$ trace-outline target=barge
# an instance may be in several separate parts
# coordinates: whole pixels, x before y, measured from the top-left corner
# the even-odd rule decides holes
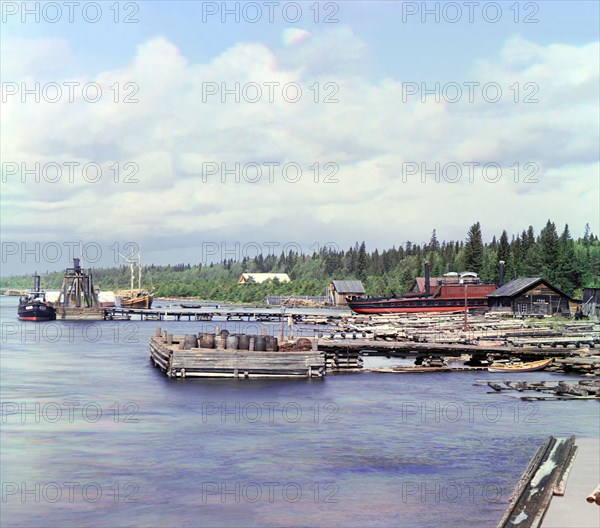
[[[150,340],[150,355],[152,363],[170,378],[185,378],[190,377],[213,378],[321,378],[325,376],[326,364],[323,352],[319,352],[312,343],[306,344],[306,340],[300,340],[294,345],[279,346],[276,338],[268,336],[229,335],[224,332],[220,334],[201,333],[182,336],[174,336],[158,328],[156,334]]]

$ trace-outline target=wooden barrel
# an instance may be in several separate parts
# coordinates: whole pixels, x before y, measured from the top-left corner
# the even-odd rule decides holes
[[[248,335],[243,334],[238,337],[238,348],[241,350],[249,350],[250,336]]]
[[[278,349],[278,341],[276,337],[272,336],[266,336],[266,351],[277,351]]]
[[[310,339],[306,338],[299,338],[296,343],[295,349],[301,351],[310,351],[312,348],[312,342]]]
[[[232,335],[227,337],[226,338],[226,349],[231,350],[238,350],[239,340],[238,336]]]
[[[215,348],[221,350],[223,350],[225,347],[225,340],[220,334],[215,336]]]
[[[215,334],[211,333],[201,333],[200,335],[199,344],[200,348],[204,348],[213,349],[215,348]]]
[[[254,350],[257,351],[266,351],[266,336],[258,335],[254,337]]]
[[[196,335],[194,334],[186,334],[184,340],[184,344],[183,349],[185,350],[189,350],[193,348],[198,348],[198,340]]]

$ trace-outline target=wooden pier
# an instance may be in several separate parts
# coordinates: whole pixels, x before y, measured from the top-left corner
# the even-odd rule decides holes
[[[292,346],[285,350],[254,350],[255,337],[249,337],[249,350],[223,348],[217,344],[215,348],[201,348],[202,338],[194,335],[176,336],[157,329],[157,335],[150,338],[150,354],[152,362],[170,378],[202,377],[221,378],[308,378],[325,376],[326,368],[324,355],[314,347],[308,350],[294,350]]]
[[[498,528],[513,528],[517,526],[521,528],[536,528],[540,527],[552,499],[553,495],[564,496],[567,479],[577,450],[574,436],[567,439],[557,439],[551,436],[539,449],[532,459],[516,488],[510,506],[498,525]]]
[[[104,309],[103,319],[107,320],[130,319],[164,321],[211,321],[215,319],[229,321],[264,322],[286,322],[291,318],[295,324],[328,325],[341,318],[337,315],[317,315],[285,312],[256,308],[245,310],[238,310],[222,307],[224,308],[175,309],[171,308],[159,309],[145,309],[111,308]]]
[[[365,354],[370,355],[397,356],[403,357],[413,355],[436,355],[457,357],[466,354],[480,358],[486,358],[489,354],[494,355],[516,356],[524,358],[533,358],[538,359],[548,357],[569,357],[578,351],[571,349],[541,349],[537,347],[502,346],[483,346],[478,343],[471,344],[403,341],[357,340],[330,340],[324,339],[319,341],[319,349],[329,352],[337,352],[341,350],[352,351],[360,351]]]

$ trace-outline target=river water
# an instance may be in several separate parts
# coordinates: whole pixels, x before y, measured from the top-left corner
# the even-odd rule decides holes
[[[150,364],[148,344],[157,322],[69,322],[29,323],[16,320],[17,298],[0,298],[1,334],[0,393],[2,403],[1,434],[2,526],[83,526],[100,527],[143,526],[238,527],[255,526],[434,527],[494,527],[503,513],[515,484],[538,447],[548,435],[597,437],[600,408],[597,401],[524,402],[509,394],[488,394],[488,386],[474,386],[477,379],[496,379],[499,374],[475,373],[399,375],[369,373],[332,375],[323,380],[169,380]],[[176,335],[200,330],[199,323],[169,322],[161,325]],[[551,373],[530,373],[529,379],[557,378]],[[387,361],[368,357],[365,362]]]

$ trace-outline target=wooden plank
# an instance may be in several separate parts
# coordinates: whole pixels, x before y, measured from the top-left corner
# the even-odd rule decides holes
[[[575,452],[574,444],[575,440],[574,435],[567,439],[557,439],[551,436],[536,453],[516,487],[511,504],[498,525],[498,528],[539,528],[555,491],[564,489],[564,477],[568,467],[572,462]]]

